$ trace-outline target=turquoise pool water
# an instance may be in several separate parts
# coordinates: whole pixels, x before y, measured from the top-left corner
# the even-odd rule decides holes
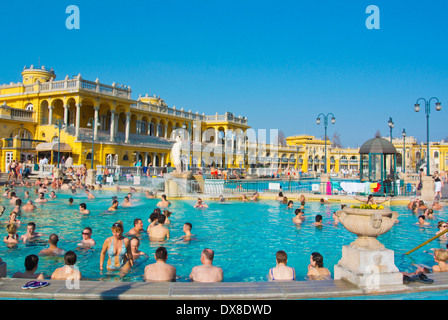
[[[158,199],[146,199],[143,194],[137,193],[132,197],[139,200],[134,207],[122,208],[112,213],[107,212],[112,196],[117,195],[121,203],[126,194],[103,190],[94,190],[95,200],[88,200],[84,192],[79,190],[77,194],[58,192],[58,198],[43,204],[35,204],[38,208],[32,213],[21,213],[19,235],[26,233],[26,224],[33,220],[37,225],[37,232],[45,234],[41,242],[34,244],[19,244],[10,248],[3,242],[0,246],[0,256],[8,265],[8,277],[18,270],[23,271],[25,257],[30,254],[38,254],[47,244],[48,237],[52,232],[60,235],[59,247],[68,250],[74,250],[78,256],[77,264],[84,278],[91,280],[142,281],[145,265],[155,262],[153,257],[155,249],[162,245],[168,249],[168,262],[177,268],[178,281],[187,282],[192,268],[200,263],[200,254],[203,248],[212,248],[215,252],[214,264],[223,268],[225,282],[242,282],[265,281],[269,268],[275,266],[275,254],[279,249],[288,253],[288,265],[296,268],[297,280],[305,280],[310,254],[316,250],[324,256],[324,263],[333,274],[333,267],[341,257],[342,246],[353,242],[356,236],[350,233],[342,226],[333,224],[332,213],[340,208],[340,203],[321,204],[317,202],[307,202],[305,208],[305,221],[299,226],[293,225],[294,210],[272,200],[243,203],[235,200],[225,204],[210,200],[208,209],[195,209],[193,200],[172,200],[170,232],[172,238],[163,242],[151,242],[146,235],[142,237],[140,249],[148,255],[139,259],[130,273],[121,279],[116,272],[99,271],[100,252],[104,240],[111,235],[110,226],[119,219],[124,222],[125,233],[131,229],[135,218],[142,218],[145,231],[148,224],[147,220],[157,203]],[[432,256],[425,252],[432,248],[445,248],[446,240],[436,240],[408,256],[403,254],[433,236],[437,230],[437,220],[447,220],[448,212],[445,208],[438,212],[434,220],[429,220],[430,226],[422,227],[416,226],[417,216],[402,206],[396,206],[391,209],[399,212],[400,222],[379,239],[386,247],[395,251],[395,262],[401,271],[414,271],[413,263],[434,265]],[[54,269],[63,265],[63,258],[41,257],[38,270],[49,277]],[[83,228],[88,226],[93,229],[93,238],[97,243],[95,247],[88,249],[77,248]],[[2,238],[7,235],[6,226],[12,206],[3,196],[0,201],[7,209],[1,218],[0,233]],[[191,222],[196,240],[185,242],[179,239],[183,235],[182,228],[185,222]],[[85,216],[80,214],[78,207],[84,201],[92,214]],[[317,214],[323,215],[323,227],[318,228],[312,225]],[[67,206],[69,197],[74,197],[74,206]],[[17,189],[18,195],[23,198],[24,189]]]

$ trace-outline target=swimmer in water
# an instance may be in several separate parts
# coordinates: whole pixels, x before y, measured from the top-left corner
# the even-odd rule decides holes
[[[86,247],[90,247],[95,246],[96,243],[94,239],[92,239],[92,229],[89,227],[85,227],[82,232],[82,239],[78,246]]]
[[[116,211],[118,209],[119,201],[115,199],[116,200],[113,200],[112,204],[108,209],[108,211]]]
[[[207,205],[203,202],[201,198],[198,198],[198,199],[195,205],[194,204],[194,208],[208,208],[208,205]]]
[[[44,234],[35,232],[36,228],[36,224],[33,222],[29,222],[27,226],[27,232],[23,235],[20,237],[20,241],[24,243],[34,240],[36,238],[43,236],[43,235]]]

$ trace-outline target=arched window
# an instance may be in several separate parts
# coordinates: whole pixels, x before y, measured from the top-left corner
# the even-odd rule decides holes
[[[434,153],[434,158],[438,158],[439,157],[439,153],[440,152],[436,151]]]

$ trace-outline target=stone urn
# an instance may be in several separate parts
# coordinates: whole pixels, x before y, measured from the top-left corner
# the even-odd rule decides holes
[[[338,264],[334,266],[334,279],[344,279],[363,288],[368,292],[379,292],[380,289],[393,286],[395,290],[404,288],[402,275],[399,271],[394,262],[394,252],[387,248],[377,240],[377,237],[388,232],[394,225],[398,217],[398,213],[386,208],[377,209],[345,207],[335,213],[343,226],[350,232],[356,234],[358,238],[350,244],[342,247],[342,257]]]
[[[366,209],[346,207],[342,210],[340,210],[335,213],[342,225],[350,232],[355,234],[359,237],[349,246],[359,248],[376,250],[380,250],[386,248],[377,239],[377,237],[389,231],[393,226],[397,220],[398,216],[397,212],[392,211],[388,208],[378,209]]]

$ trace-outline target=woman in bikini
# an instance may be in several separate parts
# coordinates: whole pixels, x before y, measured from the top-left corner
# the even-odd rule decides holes
[[[276,258],[277,266],[270,269],[268,275],[268,280],[271,281],[292,281],[296,280],[295,273],[295,269],[291,267],[287,266],[287,255],[285,251],[280,250],[276,254]]]
[[[9,223],[7,226],[7,230],[8,234],[5,238],[4,236],[4,242],[8,244],[17,244],[19,241],[19,236],[17,233],[17,225],[13,223]]]
[[[108,254],[107,269],[111,271],[115,270],[119,270],[123,273],[127,273],[133,265],[133,260],[131,247],[129,239],[123,236],[123,228],[122,223],[118,222],[113,224],[112,228],[111,228],[113,236],[106,239],[104,242],[100,256],[100,270],[103,270],[103,267],[106,254]]]
[[[314,252],[311,255],[310,259],[310,263],[308,267],[307,279],[312,280],[322,280],[331,279],[331,275],[330,271],[326,268],[324,267],[323,262],[323,257],[320,253]]]

